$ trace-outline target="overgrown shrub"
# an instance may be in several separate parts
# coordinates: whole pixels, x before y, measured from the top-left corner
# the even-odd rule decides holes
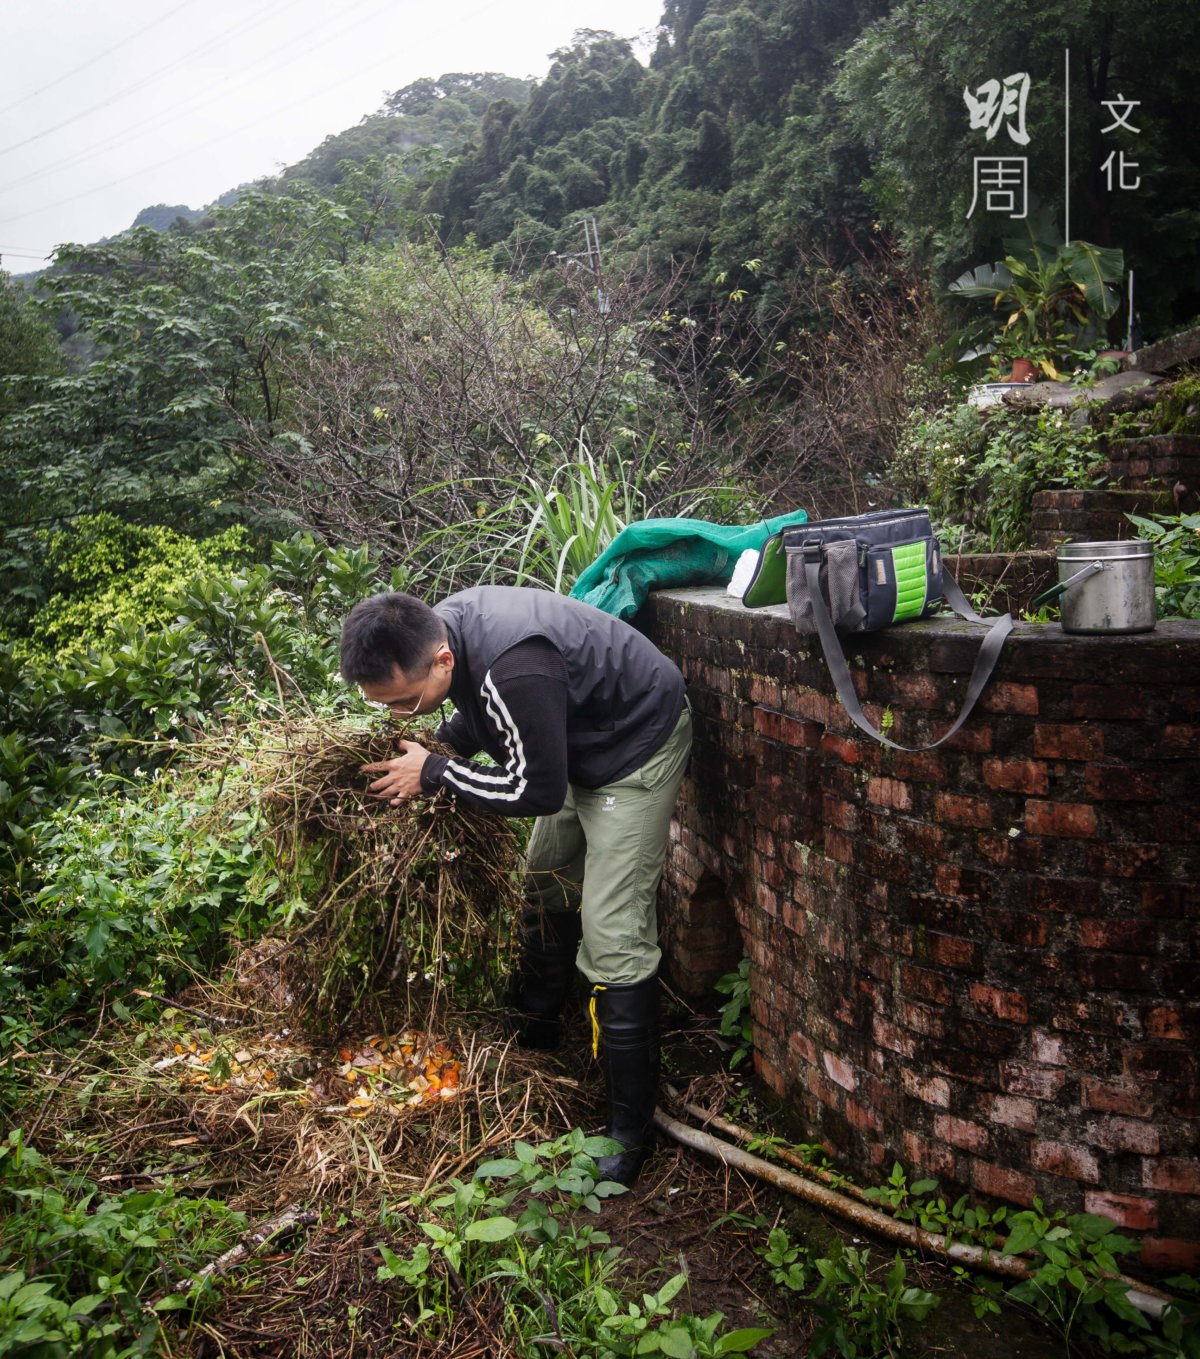
[[[64,528],[35,535],[41,554],[37,567],[37,586],[45,600],[20,629],[20,648],[32,657],[64,664],[98,647],[113,635],[126,635],[137,626],[149,630],[163,627],[174,618],[176,598],[192,578],[205,572],[233,570],[248,558],[247,533],[240,526],[200,541],[167,527],[127,524],[110,513],[84,516]]]
[[[15,1027],[7,1036],[11,1047],[26,1031],[96,1014],[104,1006],[131,1004],[134,988],[168,994],[217,964],[228,928],[251,928],[279,887],[265,846],[260,814],[253,804],[228,811],[218,806],[220,779],[153,774],[138,768],[129,785],[115,777],[95,779],[90,792],[26,827],[22,846],[27,856],[18,882],[0,897],[0,1005]]]
[[[171,1311],[194,1308],[204,1296],[204,1284],[193,1285],[192,1274],[228,1247],[245,1227],[245,1216],[209,1198],[196,1198],[170,1187],[107,1194],[83,1177],[57,1171],[17,1133],[11,1132],[0,1148],[0,1352],[46,1359],[69,1354],[111,1359],[159,1353],[160,1318]]]
[[[1200,618],[1200,513],[1178,516],[1128,516],[1138,529],[1139,537],[1154,544],[1155,560],[1155,582],[1157,613],[1160,618]]]
[[[907,503],[928,504],[947,551],[1014,551],[1030,546],[1033,494],[1045,489],[1101,485],[1104,473],[1098,432],[1091,425],[1078,423],[1062,411],[1043,406],[1034,411],[996,407],[982,410],[964,402],[933,410],[914,408],[902,432],[890,474]]]

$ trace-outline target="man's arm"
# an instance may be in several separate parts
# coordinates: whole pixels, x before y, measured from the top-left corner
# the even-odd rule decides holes
[[[450,718],[439,726],[436,736],[438,742],[452,747],[458,755],[468,759],[479,751],[479,744],[473,739],[461,712],[453,712]]]
[[[504,757],[502,766],[486,766],[461,758],[431,754],[414,742],[405,742],[403,755],[378,767],[389,771],[370,785],[375,795],[400,800],[445,787],[468,804],[509,817],[549,814],[562,808],[567,792],[566,724],[567,679],[565,662],[556,648],[543,638],[534,638],[510,648],[487,672],[481,686],[484,707],[497,732]]]
[[[421,786],[428,793],[443,785],[469,804],[508,816],[541,815],[561,809],[567,792],[566,729],[567,679],[565,662],[556,648],[543,638],[534,638],[513,647],[495,662],[480,685],[488,718],[496,729],[505,755],[502,767],[485,766],[459,758],[431,755],[422,769]]]

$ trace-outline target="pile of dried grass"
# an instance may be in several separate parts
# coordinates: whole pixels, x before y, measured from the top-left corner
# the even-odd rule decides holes
[[[253,788],[269,824],[270,844],[263,847],[281,884],[290,884],[291,897],[279,926],[244,953],[236,965],[239,981],[263,995],[262,1009],[283,1008],[295,1022],[336,1030],[367,1020],[386,1030],[427,1023],[439,1006],[446,980],[487,988],[496,977],[496,961],[506,950],[519,894],[517,840],[510,822],[461,805],[447,793],[394,806],[369,794],[364,765],[393,757],[404,732],[392,723],[363,730],[346,723],[286,717],[263,725],[261,741],[245,753],[240,786]]]

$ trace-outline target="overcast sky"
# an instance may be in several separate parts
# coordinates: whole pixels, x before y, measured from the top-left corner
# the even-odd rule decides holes
[[[39,268],[57,244],[96,241],[128,228],[141,208],[158,203],[203,206],[234,186],[273,173],[380,107],[386,95],[418,78],[451,72],[496,71],[515,76],[545,76],[550,52],[567,44],[577,28],[607,29],[631,39],[647,36],[637,49],[645,60],[663,0],[287,0],[0,0],[0,267],[16,274]]]

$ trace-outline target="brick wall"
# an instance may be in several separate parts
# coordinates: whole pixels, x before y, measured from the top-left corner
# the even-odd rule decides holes
[[[1127,515],[1169,514],[1176,512],[1172,498],[1167,489],[1135,490],[1053,490],[1036,492],[1032,499],[1031,540],[1035,548],[1052,548],[1061,543],[1073,541],[1113,541],[1138,537],[1135,527],[1129,521]]]
[[[680,801],[664,888],[663,935],[667,970],[684,993],[699,996],[747,950],[751,956],[758,1073],[847,1166],[865,1173],[900,1162],[996,1200],[1104,1212],[1143,1237],[1143,1265],[1200,1272],[1200,841],[1196,797],[1200,755],[1200,624],[1173,623],[1136,637],[1069,637],[1055,625],[1018,625],[976,715],[952,741],[932,752],[897,754],[858,734],[836,700],[818,646],[793,631],[784,608],[748,611],[717,589],[657,593],[638,621],[685,670],[696,715],[696,749]],[[850,644],[851,668],[866,714],[908,746],[934,740],[959,707],[981,630],[943,619],[898,627]]]

